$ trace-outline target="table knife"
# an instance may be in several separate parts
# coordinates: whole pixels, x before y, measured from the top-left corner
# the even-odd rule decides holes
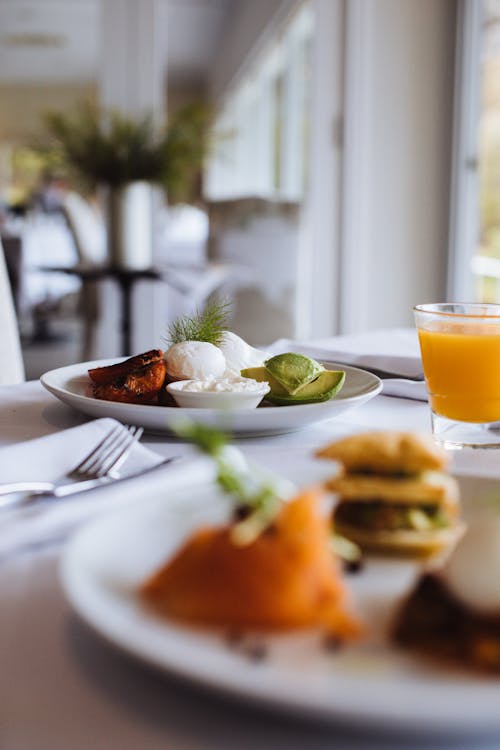
[[[330,365],[351,366],[368,372],[382,379],[390,379],[395,378],[415,382],[424,382],[424,377],[423,373],[414,376],[386,370],[369,366],[362,364],[355,363],[336,360],[329,360],[321,359],[321,362],[325,365]]]
[[[93,479],[79,481],[61,486],[57,486],[51,482],[33,481],[16,482],[0,485],[0,510],[29,504],[35,501],[53,501],[76,495],[98,487],[113,484],[142,476],[171,463],[179,459],[179,455],[168,458],[153,466],[128,475],[115,477],[109,475]]]

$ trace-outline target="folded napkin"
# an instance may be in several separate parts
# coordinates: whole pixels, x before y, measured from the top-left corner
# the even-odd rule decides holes
[[[111,508],[130,500],[131,493],[124,491],[125,484],[117,483],[66,498],[47,502],[40,501],[15,509],[0,509],[0,562],[20,550],[24,551],[61,540],[79,524],[97,513],[107,511]],[[6,447],[0,449],[0,482],[28,480],[52,481],[63,476],[75,466],[119,423],[112,419],[100,419],[44,437]],[[136,442],[118,472],[121,477],[141,472],[162,463],[165,458]],[[164,482],[164,472],[175,473],[180,469],[184,472],[183,461],[179,461],[180,467],[174,464],[129,481],[139,483],[142,489],[144,482]]]
[[[61,477],[82,461],[98,443],[121,423],[111,418],[102,418],[50,435],[5,447],[0,450],[0,483],[20,481],[53,481]],[[154,453],[137,442],[133,445],[126,461],[122,466],[119,475],[124,476],[149,468],[162,461],[162,457]]]
[[[417,333],[415,329],[397,328],[306,341],[287,339],[280,339],[269,347],[274,354],[293,351],[321,360],[336,362],[361,368],[381,370],[395,375],[383,380],[383,395],[422,400],[427,400]],[[404,378],[418,378],[420,382]]]

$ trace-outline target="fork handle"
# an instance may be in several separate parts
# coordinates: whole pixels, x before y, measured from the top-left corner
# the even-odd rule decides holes
[[[17,493],[30,493],[39,494],[52,493],[55,488],[55,484],[50,482],[32,481],[26,481],[22,482],[19,482],[3,484],[0,485],[0,496],[2,496]]]
[[[25,481],[0,485],[0,508],[6,508],[10,506],[14,506],[20,504],[20,496],[31,496],[49,495],[53,493],[55,489],[54,483],[46,482]]]
[[[29,504],[29,503],[45,496],[49,498],[55,499],[77,494],[112,481],[110,477],[107,476],[88,480],[60,485],[48,482],[22,482],[0,485],[0,510]]]

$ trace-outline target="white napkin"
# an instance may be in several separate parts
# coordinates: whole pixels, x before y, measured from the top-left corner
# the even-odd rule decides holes
[[[298,352],[317,359],[328,360],[363,368],[372,368],[394,373],[394,378],[383,379],[383,395],[427,401],[427,395],[423,379],[422,366],[416,329],[399,328],[382,330],[359,334],[346,335],[306,341],[287,339],[280,339],[269,347],[275,354],[290,351]],[[419,382],[403,378],[421,378]]]
[[[77,525],[97,512],[106,510],[122,501],[123,486],[120,483],[48,503],[36,502],[18,509],[0,509],[0,561],[19,549],[45,544],[51,540],[58,540]],[[6,447],[0,449],[0,482],[35,480],[51,481],[62,477],[82,460],[118,422],[112,419],[103,418],[47,436]],[[148,469],[162,462],[164,458],[136,442],[119,472],[119,476],[125,476]],[[164,473],[159,470],[150,476]],[[102,492],[107,494],[104,502]]]
[[[0,482],[29,481],[52,481],[61,477],[82,461],[98,443],[120,423],[110,418],[102,418],[50,435],[5,447],[0,450]],[[119,473],[123,476],[143,470],[161,462],[162,457],[147,449],[139,443],[135,443]]]

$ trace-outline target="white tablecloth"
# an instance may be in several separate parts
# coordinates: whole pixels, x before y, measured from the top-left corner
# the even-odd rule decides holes
[[[372,735],[354,728],[323,726],[258,710],[190,687],[151,672],[108,647],[85,628],[70,611],[61,591],[57,573],[59,546],[15,554],[0,565],[0,746],[4,750],[203,750],[323,750],[330,749],[451,747],[455,748],[499,747],[500,738],[481,744],[477,738],[438,742],[412,737]],[[296,456],[312,450],[338,435],[365,428],[391,428],[429,430],[428,406],[424,403],[380,396],[334,421],[295,434],[237,441],[245,454],[280,471]],[[49,395],[34,381],[20,386],[0,388],[0,446],[60,430],[85,420]],[[459,464],[498,472],[496,451],[457,454]],[[189,453],[191,449],[164,436],[146,435],[143,442],[160,454]]]

